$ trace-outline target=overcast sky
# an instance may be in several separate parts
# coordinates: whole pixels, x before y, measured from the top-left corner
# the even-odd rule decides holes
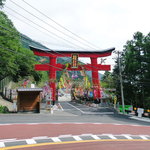
[[[23,0],[6,0],[6,6],[4,10],[9,17],[13,22],[15,26],[20,32],[41,43],[52,49],[90,49],[88,50],[97,49],[106,49],[111,47],[115,47],[116,49],[121,51],[127,40],[131,40],[135,32],[140,31],[146,35],[150,30],[150,0]],[[50,18],[77,35],[85,39],[94,45],[89,44],[62,28],[56,24],[52,20],[48,19]],[[43,13],[49,17],[44,16],[29,6],[24,1]],[[12,1],[19,5],[19,7],[15,5]],[[54,28],[62,32],[61,33],[55,30]],[[11,9],[15,10],[16,12],[12,11]],[[32,14],[27,13],[26,10]],[[31,16],[34,15],[39,18]],[[29,20],[25,19],[26,16]],[[23,7],[25,10],[24,10],[20,7]],[[69,37],[65,35],[69,35]],[[18,15],[21,14],[22,16]]]

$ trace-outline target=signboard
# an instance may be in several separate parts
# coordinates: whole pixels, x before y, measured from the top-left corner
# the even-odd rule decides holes
[[[72,54],[72,63],[71,68],[78,68],[78,54]]]
[[[142,117],[143,112],[144,114],[144,109],[143,108],[139,108],[137,109],[138,115],[138,117]]]

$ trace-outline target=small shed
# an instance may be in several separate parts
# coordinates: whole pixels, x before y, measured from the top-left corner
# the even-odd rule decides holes
[[[42,90],[41,88],[20,88],[16,91],[18,92],[17,103],[17,108],[18,112],[33,112],[40,113],[40,108],[41,94],[39,94],[43,91]]]

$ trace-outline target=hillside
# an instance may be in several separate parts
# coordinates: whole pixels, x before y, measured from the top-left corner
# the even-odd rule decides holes
[[[33,40],[27,36],[23,34],[21,34],[21,40],[23,47],[28,48],[26,49],[30,49],[29,46],[29,45],[33,45],[32,46],[44,49],[48,49],[48,48],[40,43]],[[57,59],[57,63],[63,64],[71,62],[71,61],[72,60],[67,57],[62,57],[64,58],[59,58]],[[90,79],[91,79],[92,76],[91,71],[86,71],[86,72]],[[57,78],[59,79],[61,75],[61,71],[57,72]],[[37,60],[39,61],[41,58],[40,57],[36,57]],[[47,63],[48,61],[47,57],[45,62],[44,60],[44,63]],[[102,78],[103,74],[99,74],[100,78]]]

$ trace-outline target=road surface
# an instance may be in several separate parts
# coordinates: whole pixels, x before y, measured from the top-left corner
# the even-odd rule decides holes
[[[54,113],[52,115],[50,112],[44,111],[44,106],[40,114],[25,113],[9,114],[0,114],[0,146],[1,150],[6,149],[30,150],[59,149],[70,150],[87,149],[98,149],[105,150],[103,149],[128,150],[144,150],[150,147],[150,122],[146,122],[132,119],[128,116],[114,113],[113,109],[107,108],[94,108],[88,107],[84,105],[63,101],[65,102],[60,102],[64,110],[54,110]]]

